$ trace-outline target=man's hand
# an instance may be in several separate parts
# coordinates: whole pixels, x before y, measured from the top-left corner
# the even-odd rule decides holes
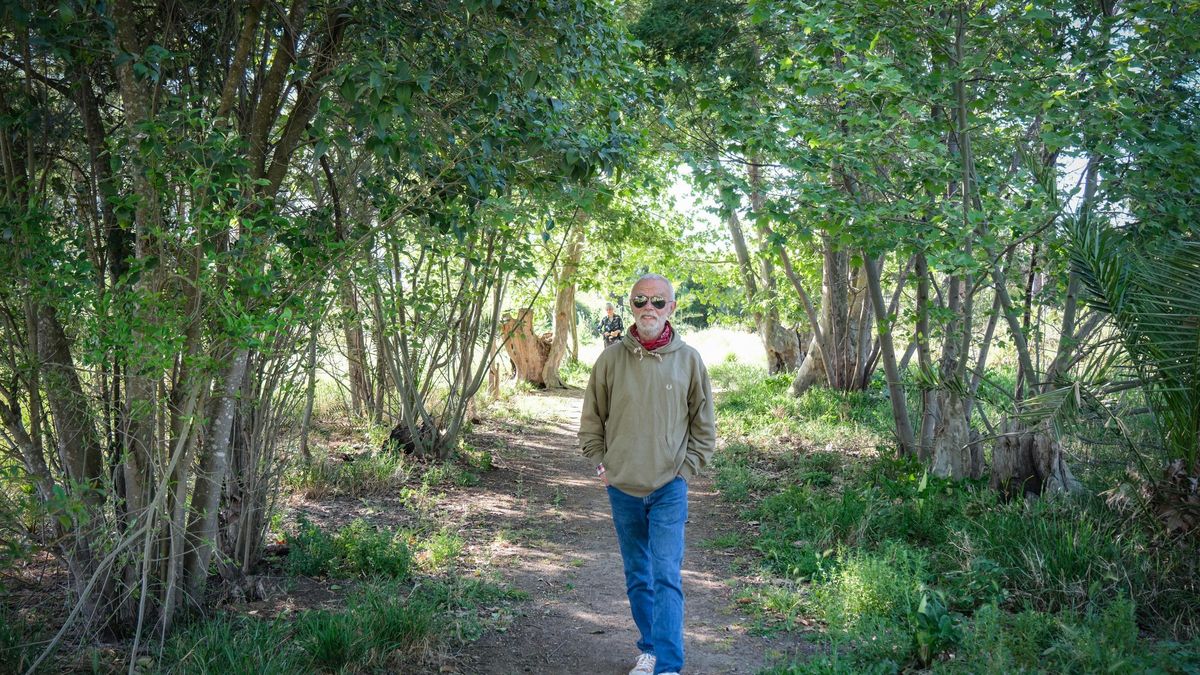
[[[596,466],[596,474],[605,487],[609,485],[607,477],[605,468],[602,463]]]

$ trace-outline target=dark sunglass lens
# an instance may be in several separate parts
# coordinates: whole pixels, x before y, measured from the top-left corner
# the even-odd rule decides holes
[[[651,304],[657,309],[663,309],[665,306],[667,301],[661,298],[656,298],[651,301]]]
[[[632,303],[635,308],[642,308],[646,305],[649,300],[646,296],[639,296],[632,297]]]

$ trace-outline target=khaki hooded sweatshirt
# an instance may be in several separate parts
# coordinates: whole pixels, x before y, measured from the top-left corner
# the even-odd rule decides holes
[[[676,331],[668,344],[648,353],[630,333],[604,350],[594,365],[585,393],[579,435],[582,454],[598,464],[604,463],[609,484],[630,495],[644,497],[679,476],[689,481],[709,461],[716,446],[715,416],[709,376],[698,352],[684,343]]]

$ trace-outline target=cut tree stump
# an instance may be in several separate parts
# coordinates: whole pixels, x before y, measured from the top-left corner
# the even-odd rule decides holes
[[[505,344],[505,349],[514,366],[516,378],[527,381],[539,388],[545,388],[545,383],[542,376],[543,369],[549,357],[552,339],[552,333],[535,334],[532,327],[532,314],[530,310],[524,310],[516,318],[507,312],[502,319],[501,326],[504,336],[508,338]]]
[[[1043,422],[1029,428],[1017,419],[1009,419],[1004,422],[1003,432],[994,442],[991,486],[1007,498],[1022,496],[1028,498],[1051,494],[1077,491],[1080,487],[1065,461],[1061,447],[1053,430],[1048,422]]]

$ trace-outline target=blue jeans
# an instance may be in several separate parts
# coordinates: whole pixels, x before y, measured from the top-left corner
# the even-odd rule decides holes
[[[688,485],[682,477],[677,478],[645,497],[634,497],[611,486],[607,488],[616,532],[623,561],[627,592],[634,621],[640,633],[638,649],[656,655],[655,673],[681,671],[684,659],[683,632],[684,602],[681,573],[684,548],[684,531],[688,507],[687,497]]]

